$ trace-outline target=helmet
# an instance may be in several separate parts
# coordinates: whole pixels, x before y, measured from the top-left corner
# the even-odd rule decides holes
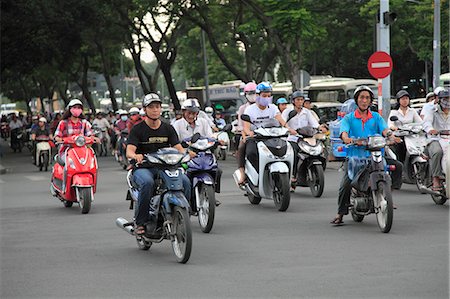
[[[304,102],[312,102],[310,98],[306,97],[304,98]]]
[[[446,98],[450,97],[450,93],[448,89],[444,89],[443,87],[443,89],[439,91],[438,95],[439,99]]]
[[[145,116],[146,114],[145,110],[142,108],[139,110],[139,114],[142,116]]]
[[[162,103],[162,102],[159,96],[155,93],[150,93],[146,95],[145,95],[142,101],[142,105],[144,108],[151,104],[151,103],[156,102]]]
[[[440,91],[444,90],[444,88],[440,86],[436,88],[435,87],[434,94],[437,96],[438,95]]]
[[[181,108],[184,110],[187,110],[193,112],[199,112],[200,108],[200,106],[197,99],[195,98],[187,98],[183,103]]]
[[[284,98],[279,98],[276,102],[277,105],[282,104],[287,104],[288,103],[286,99]]]
[[[215,106],[216,110],[222,112],[220,111],[224,111],[226,109],[222,106],[224,105],[218,104],[216,105]]]
[[[407,97],[410,98],[410,94],[405,90],[401,90],[397,92],[396,97],[397,101],[401,98],[405,96],[409,96]]]
[[[435,93],[433,92],[429,92],[426,96],[426,100],[428,103],[428,99],[435,96]]]
[[[122,115],[128,115],[128,111],[121,109],[120,111],[119,109],[119,114]]]
[[[212,107],[207,107],[206,106],[205,111],[207,114],[212,114],[214,111]]]
[[[244,88],[244,92],[246,93],[249,92],[253,92],[251,91],[255,92],[257,87],[256,83],[252,82],[250,82],[246,84]]]
[[[272,92],[272,86],[267,82],[263,82],[259,83],[256,87],[256,93],[258,94],[262,92]]]
[[[67,106],[67,108],[70,108],[76,105],[79,105],[83,106],[83,103],[78,99],[75,99],[71,100]]]
[[[354,97],[356,104],[359,94],[363,91],[368,91],[371,97],[371,101],[372,99],[373,101],[374,95],[373,91],[367,86],[364,85],[357,87],[354,92],[353,99]]]
[[[39,117],[39,122],[43,122],[46,123],[47,121],[47,119],[43,117],[41,117],[40,119]]]
[[[292,101],[296,98],[301,97],[305,98],[306,97],[304,93],[302,91],[296,90],[298,91],[294,91],[291,95],[290,98],[291,96],[291,101]]]
[[[133,108],[130,108],[129,113],[131,115],[139,114],[140,112],[139,108],[135,107],[131,107]]]

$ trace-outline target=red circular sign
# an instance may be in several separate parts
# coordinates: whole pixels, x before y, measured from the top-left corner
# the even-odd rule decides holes
[[[391,56],[387,53],[382,51],[378,51],[374,53],[369,57],[367,68],[368,67],[369,72],[373,77],[378,79],[382,79],[386,77],[392,72],[393,64]]]

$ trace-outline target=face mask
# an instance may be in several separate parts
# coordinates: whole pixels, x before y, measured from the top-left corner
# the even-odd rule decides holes
[[[273,97],[268,97],[266,98],[258,96],[257,98],[256,96],[256,102],[258,105],[265,106],[265,107],[269,106],[270,102],[271,104],[272,102]]]
[[[251,103],[254,103],[256,99],[256,94],[249,94],[247,95],[246,96],[247,100]]]
[[[441,98],[440,100],[440,104],[443,109],[447,109],[450,108],[450,99],[448,98]]]
[[[128,117],[126,116],[121,116],[121,120],[123,121],[127,121]]]
[[[72,116],[77,117],[79,117],[81,115],[82,111],[82,109],[80,108],[71,108],[70,111]]]

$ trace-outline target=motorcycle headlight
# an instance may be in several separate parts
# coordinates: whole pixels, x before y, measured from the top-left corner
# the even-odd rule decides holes
[[[156,164],[161,164],[162,162],[158,159],[155,157],[150,155],[146,155],[146,158],[148,162]]]
[[[160,155],[161,160],[162,160],[166,163],[170,165],[174,165],[180,162],[180,161],[183,157],[183,155],[181,154],[164,154]]]
[[[86,143],[86,139],[82,136],[78,136],[75,140],[75,144],[80,147],[84,146]]]
[[[385,147],[386,145],[386,141],[384,137],[380,136],[370,136],[368,142],[368,147],[372,149],[380,149]]]

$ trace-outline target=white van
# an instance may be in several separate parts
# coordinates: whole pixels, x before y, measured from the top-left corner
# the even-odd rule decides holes
[[[314,83],[304,89],[308,93],[308,97],[314,102],[338,102],[342,103],[349,99],[353,97],[354,90],[360,86],[365,85],[372,89],[374,93],[375,98],[377,98],[378,94],[377,80],[367,79],[350,79],[348,80],[323,82]]]

